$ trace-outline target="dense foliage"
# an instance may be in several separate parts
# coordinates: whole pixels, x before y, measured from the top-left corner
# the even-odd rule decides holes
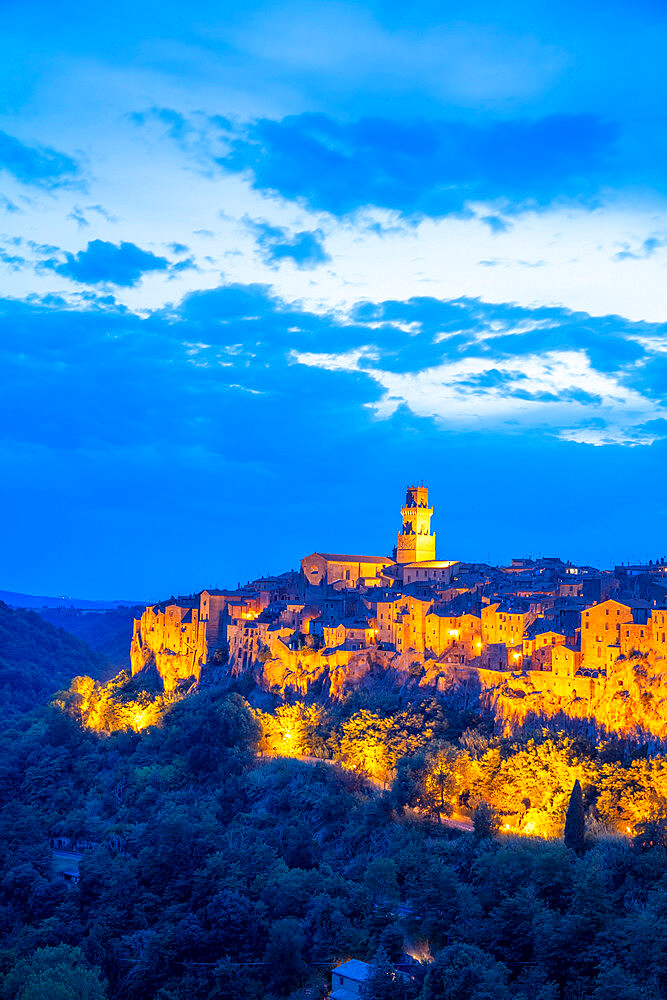
[[[635,834],[641,825],[667,814],[667,754],[648,755],[646,746],[610,739],[595,744],[584,737],[555,733],[541,727],[506,738],[492,735],[482,719],[467,718],[475,725],[462,730],[465,719],[428,696],[402,706],[370,697],[366,708],[358,694],[339,705],[287,704],[257,714],[262,726],[261,750],[269,755],[322,757],[369,778],[382,787],[392,785],[392,804],[399,809],[408,806],[436,819],[457,815],[472,822],[475,810],[483,804],[491,808],[504,830],[528,836],[559,837],[564,833],[568,805],[572,806],[570,846],[583,846],[583,835]]]
[[[426,751],[417,738],[417,709],[382,715],[377,706],[343,708],[331,732],[315,708],[305,724],[314,740],[333,741],[353,753],[360,712],[377,737],[398,753],[404,739],[411,757],[398,759],[394,784],[383,792],[352,770],[289,759],[255,758],[261,735],[257,717],[240,696],[209,689],[171,707],[160,727],[99,737],[56,710],[43,710],[4,729],[0,744],[0,997],[25,1000],[43,996],[119,1000],[199,1000],[231,996],[243,999],[320,996],[332,965],[351,956],[374,961],[374,995],[438,1000],[654,1000],[667,995],[667,855],[662,822],[654,819],[634,844],[618,839],[590,840],[581,856],[560,841],[493,836],[492,813],[478,818],[475,834],[459,834],[401,808],[400,800],[410,794],[409,771]],[[468,732],[462,737],[434,704],[426,710],[432,737],[439,740],[441,784],[447,788],[457,754],[506,753]],[[91,843],[81,862],[79,885],[67,885],[54,871],[50,838],[58,836]],[[390,983],[386,965],[405,949],[428,961],[412,983]],[[507,754],[535,758],[542,741]],[[572,746],[552,744],[572,760]],[[571,787],[562,791],[567,807]]]
[[[94,651],[81,639],[47,622],[34,611],[12,608],[0,601],[0,709],[5,715],[28,710],[47,701],[55,691],[64,686],[77,674],[86,674],[96,678],[109,675],[109,665],[104,655]]]

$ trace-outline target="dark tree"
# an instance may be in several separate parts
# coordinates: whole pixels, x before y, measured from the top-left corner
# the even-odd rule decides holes
[[[371,965],[368,977],[362,985],[360,996],[365,1000],[393,1000],[396,996],[396,979],[394,970],[383,947],[381,945],[377,950]]]
[[[475,839],[482,840],[493,837],[498,828],[498,817],[494,809],[487,802],[483,801],[475,808],[472,815]]]
[[[633,839],[633,846],[640,851],[644,851],[654,847],[667,847],[667,819],[663,816],[657,816],[649,819],[637,825]]]
[[[585,829],[583,796],[580,782],[576,780],[572,790],[566,816],[564,835],[565,845],[580,854],[584,849],[584,833]]]

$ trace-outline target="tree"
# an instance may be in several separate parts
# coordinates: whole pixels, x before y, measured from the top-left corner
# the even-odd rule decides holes
[[[633,846],[641,852],[653,847],[667,847],[667,823],[664,816],[657,816],[640,823],[635,827],[635,834],[633,838]]]
[[[361,1000],[396,1000],[396,975],[385,950],[380,946],[376,952],[370,967],[369,975],[362,985],[360,993]]]
[[[449,815],[452,811],[452,800],[457,788],[457,760],[458,756],[454,748],[443,744],[434,756],[430,762],[425,784],[426,788],[426,804],[430,811],[436,813],[440,819],[442,813]]]
[[[570,848],[579,854],[583,853],[584,847],[584,835],[585,829],[583,796],[580,783],[577,778],[573,787],[568,806],[565,823],[564,838],[566,846]]]
[[[472,816],[474,829],[474,837],[479,840],[493,837],[498,828],[498,818],[495,809],[483,800],[475,809]]]
[[[422,994],[423,1000],[510,1000],[510,994],[506,984],[508,976],[506,967],[474,945],[456,944],[445,948],[436,955],[427,975]]]
[[[7,975],[2,990],[2,1000],[88,1000],[106,1000],[107,994],[98,969],[89,967],[80,948],[62,944],[55,947],[38,948],[31,956],[19,960]]]
[[[303,975],[306,968],[303,958],[304,937],[301,922],[293,918],[285,918],[274,922],[270,931],[264,955],[264,960],[270,968],[270,979],[273,986],[282,992],[286,992],[295,986]]]

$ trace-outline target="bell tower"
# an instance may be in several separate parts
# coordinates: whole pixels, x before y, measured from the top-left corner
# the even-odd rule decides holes
[[[433,511],[428,504],[428,487],[422,486],[407,487],[405,506],[401,507],[402,523],[402,530],[398,536],[398,543],[396,551],[396,560],[398,564],[417,562],[431,561],[435,559],[435,536],[430,529],[430,524]]]

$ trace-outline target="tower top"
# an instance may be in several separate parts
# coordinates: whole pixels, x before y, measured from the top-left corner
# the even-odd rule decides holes
[[[406,492],[406,500],[405,507],[423,507],[428,508],[428,487],[421,485],[419,486],[408,486]]]
[[[435,535],[431,533],[430,522],[433,511],[429,506],[428,493],[428,486],[407,486],[405,505],[401,507],[402,523],[402,530],[398,536],[398,542],[396,550],[396,560],[399,564],[417,562],[430,561],[435,559]]]

